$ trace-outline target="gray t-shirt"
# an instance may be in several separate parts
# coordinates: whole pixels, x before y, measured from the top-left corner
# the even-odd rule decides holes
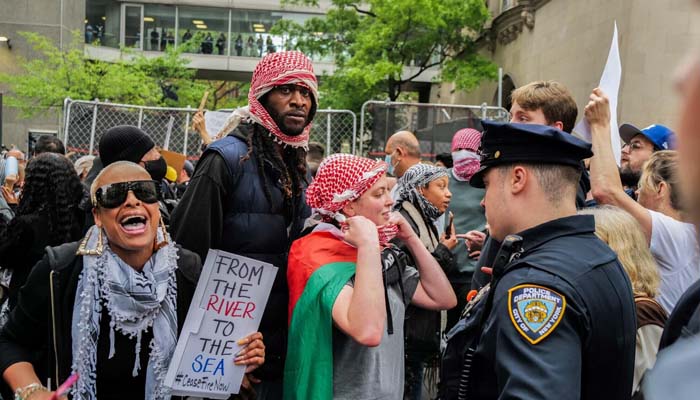
[[[388,295],[394,332],[388,335],[386,324],[380,345],[375,347],[363,346],[336,328],[333,329],[334,374],[333,379],[335,400],[374,400],[403,399],[404,377],[404,337],[403,332],[405,308],[410,302],[416,290],[419,280],[418,272],[413,266],[407,266],[402,274],[402,280],[405,298],[401,298],[401,289],[398,282],[388,287]],[[347,285],[353,285],[352,278]]]

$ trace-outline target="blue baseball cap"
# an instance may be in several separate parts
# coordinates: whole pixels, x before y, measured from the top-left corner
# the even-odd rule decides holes
[[[619,128],[620,137],[628,144],[635,136],[641,134],[654,144],[656,150],[674,150],[676,147],[676,140],[674,132],[664,125],[656,124],[651,125],[641,130],[630,124],[622,124]]]

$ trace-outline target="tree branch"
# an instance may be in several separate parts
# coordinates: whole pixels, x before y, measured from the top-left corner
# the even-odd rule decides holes
[[[401,85],[410,82],[421,74],[426,70],[433,67],[441,64],[443,60],[440,60],[426,65],[424,64],[420,67],[418,72],[411,76],[405,79],[399,81],[397,82]]]
[[[370,11],[365,10],[361,10],[356,4],[352,4],[351,2],[350,6],[354,8],[357,13],[366,15],[377,18],[377,15]]]

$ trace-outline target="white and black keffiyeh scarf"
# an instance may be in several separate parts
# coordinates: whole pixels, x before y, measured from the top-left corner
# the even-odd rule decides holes
[[[177,250],[168,237],[168,244],[156,252],[148,261],[141,272],[137,272],[118,257],[106,244],[101,255],[83,255],[83,268],[78,283],[72,321],[72,338],[73,372],[79,373],[79,380],[73,388],[73,398],[93,400],[97,398],[96,387],[97,342],[99,337],[102,306],[106,305],[110,320],[110,347],[109,358],[114,357],[115,331],[136,339],[135,350],[136,355],[132,375],[137,376],[140,368],[141,337],[147,328],[152,327],[153,331],[146,374],[145,399],[170,399],[169,389],[164,386],[164,380],[177,341],[176,286]],[[95,248],[99,227],[93,226],[88,233],[89,238],[86,248]],[[158,231],[158,242],[163,241],[165,232]]]
[[[399,179],[397,183],[397,190],[398,198],[394,207],[398,209],[403,201],[409,201],[421,210],[423,214],[433,222],[443,214],[419,192],[418,188],[427,186],[432,181],[448,175],[446,168],[438,167],[432,165],[419,163],[409,168]]]

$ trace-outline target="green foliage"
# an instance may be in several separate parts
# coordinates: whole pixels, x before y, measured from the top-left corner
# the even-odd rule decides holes
[[[332,0],[332,6],[324,18],[312,18],[301,25],[289,20],[281,20],[270,30],[274,34],[284,34],[294,39],[297,48],[313,57],[332,57],[336,65],[335,75],[322,77],[323,106],[359,109],[359,104],[368,99],[385,98],[396,101],[407,83],[412,81],[425,70],[436,67],[441,67],[441,80],[455,82],[457,89],[474,89],[482,79],[496,79],[497,67],[486,59],[476,54],[475,42],[488,17],[488,11],[483,0],[368,0],[361,2],[346,0]],[[286,4],[318,5],[316,0],[282,0]],[[408,65],[415,67],[409,71],[403,68]]]
[[[198,106],[204,91],[208,90],[212,93],[206,107],[235,107],[246,101],[247,91],[240,82],[215,82],[195,79],[195,70],[187,68],[188,60],[182,56],[185,46],[177,48],[169,46],[161,56],[149,57],[128,49],[122,49],[122,57],[116,63],[89,59],[84,55],[81,32],[76,31],[68,48],[62,51],[47,37],[31,32],[20,33],[40,57],[29,60],[19,60],[23,72],[19,74],[0,74],[0,82],[9,85],[10,92],[6,99],[7,105],[19,108],[23,117],[27,118],[53,107],[60,107],[66,97],[78,100],[89,100],[98,99],[125,104],[174,107]],[[164,96],[163,87],[170,87],[177,95],[177,100]],[[186,46],[199,46],[189,42]],[[227,90],[230,86],[240,90]]]
[[[20,64],[24,73],[18,75],[0,74],[0,82],[8,84],[10,91],[7,101],[7,105],[19,108],[25,118],[45,110],[49,107],[62,105],[64,98],[82,99],[107,98],[115,102],[127,101],[134,104],[148,104],[160,96],[160,89],[153,80],[148,78],[145,72],[131,67],[124,61],[110,63],[88,60],[84,55],[82,47],[82,35],[76,31],[68,48],[63,52],[46,37],[34,32],[24,32],[20,33],[40,57],[30,60],[21,59]]]

